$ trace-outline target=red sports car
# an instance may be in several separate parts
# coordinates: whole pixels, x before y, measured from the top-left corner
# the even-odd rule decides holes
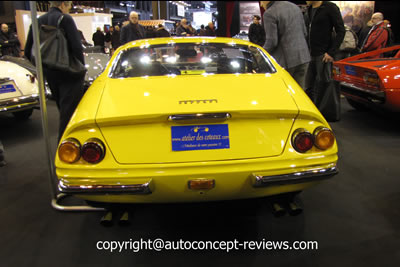
[[[341,84],[341,92],[347,99],[350,105],[356,109],[363,110],[372,105],[386,110],[400,112],[400,45],[389,47],[361,54],[338,61],[334,62],[333,71],[333,78]],[[380,55],[380,58],[371,58],[378,55]]]

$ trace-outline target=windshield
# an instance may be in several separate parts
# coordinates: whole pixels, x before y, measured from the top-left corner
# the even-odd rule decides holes
[[[112,69],[111,77],[118,78],[149,76],[178,75],[224,74],[261,73],[270,73],[275,71],[269,60],[258,48],[244,45],[234,45],[226,43],[172,43],[166,44],[143,47],[135,47],[122,51]]]

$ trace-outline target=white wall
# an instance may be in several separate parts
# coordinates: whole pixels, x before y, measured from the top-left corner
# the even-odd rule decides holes
[[[101,27],[102,30],[104,24],[112,25],[112,14],[90,13],[82,13],[78,14],[70,14],[73,18],[76,24],[78,29],[81,30],[85,38],[89,43],[93,43],[92,38],[93,33],[95,32],[97,27]],[[24,47],[31,23],[31,12],[23,10],[16,10],[16,16],[15,18],[18,36],[21,44],[22,50]],[[44,14],[44,12],[38,12],[38,16]]]

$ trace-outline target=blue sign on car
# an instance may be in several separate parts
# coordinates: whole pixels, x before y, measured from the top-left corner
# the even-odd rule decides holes
[[[352,66],[345,66],[345,70],[346,74],[354,76],[357,76],[356,68]]]
[[[6,93],[15,92],[16,90],[13,84],[8,84],[4,85],[0,85],[0,94],[2,93]]]
[[[172,150],[175,151],[200,150],[217,149],[230,149],[228,124],[215,124],[213,125],[202,125],[180,126],[172,126],[171,128]]]

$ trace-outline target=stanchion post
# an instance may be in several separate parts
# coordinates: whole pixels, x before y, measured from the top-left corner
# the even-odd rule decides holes
[[[50,140],[48,130],[48,120],[46,99],[44,85],[43,73],[41,56],[40,49],[40,45],[38,25],[36,6],[36,1],[30,1],[30,3],[32,26],[31,26],[33,38],[33,46],[35,58],[35,63],[39,88],[39,94],[41,115],[42,125],[42,130],[45,143],[46,152],[46,156],[48,165],[50,184],[50,191],[53,199],[57,198],[56,186],[54,178],[55,172],[53,161],[53,157],[50,144]]]
[[[39,94],[41,115],[43,136],[44,140],[45,140],[46,154],[48,165],[50,185],[50,190],[52,197],[51,206],[57,210],[64,211],[103,211],[103,208],[96,208],[89,206],[82,205],[78,206],[65,206],[57,203],[69,195],[59,194],[58,195],[55,180],[56,174],[53,161],[53,156],[51,148],[49,135],[48,130],[48,120],[46,98],[44,86],[42,63],[40,49],[39,31],[38,24],[36,6],[36,1],[30,1],[31,16],[32,24],[33,46],[35,58],[35,62],[39,87]]]

